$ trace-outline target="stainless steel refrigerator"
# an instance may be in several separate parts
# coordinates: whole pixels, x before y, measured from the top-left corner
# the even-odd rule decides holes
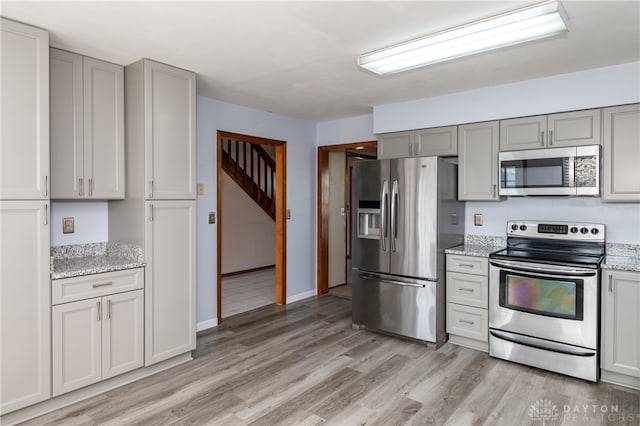
[[[382,331],[438,344],[446,342],[445,320],[444,249],[462,243],[464,239],[464,202],[457,201],[457,165],[439,157],[423,157],[402,159],[361,161],[353,164],[352,193],[352,316],[354,325]]]

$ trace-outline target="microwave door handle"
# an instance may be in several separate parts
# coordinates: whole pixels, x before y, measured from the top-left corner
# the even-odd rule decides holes
[[[381,241],[382,250],[387,251],[386,245],[386,241],[388,234],[387,220],[388,198],[388,184],[386,180],[384,180],[382,185],[381,196],[381,203],[382,203],[380,211],[381,215],[381,226],[382,230]]]
[[[569,157],[568,174],[569,172],[569,187],[572,188],[576,186],[575,183],[575,175],[576,157]]]

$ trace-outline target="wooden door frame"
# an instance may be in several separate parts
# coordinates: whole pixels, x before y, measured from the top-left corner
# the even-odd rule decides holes
[[[218,324],[222,323],[222,219],[222,198],[221,189],[222,167],[222,138],[232,138],[255,144],[270,145],[275,147],[275,226],[275,302],[282,305],[286,303],[286,141],[277,140],[219,130],[217,130],[217,150],[216,173],[217,179],[217,210],[218,214],[217,227],[217,314]]]
[[[329,205],[329,153],[332,151],[343,151],[353,149],[358,147],[377,148],[377,141],[356,142],[341,144],[321,146],[317,148],[318,167],[317,188],[317,294],[322,295],[328,293],[328,252],[329,244],[328,239]]]

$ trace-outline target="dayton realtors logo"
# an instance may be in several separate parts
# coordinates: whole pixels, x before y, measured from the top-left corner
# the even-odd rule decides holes
[[[537,401],[529,407],[528,414],[533,420],[542,421],[542,425],[544,426],[547,421],[551,421],[556,420],[560,417],[560,413],[558,408],[552,401],[543,399]]]

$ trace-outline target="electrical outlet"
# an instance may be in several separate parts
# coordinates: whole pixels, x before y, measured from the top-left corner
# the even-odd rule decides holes
[[[216,219],[215,214],[215,212],[209,212],[208,219],[208,223],[211,224],[215,224]]]
[[[68,218],[63,218],[63,233],[65,234],[74,233],[74,220],[73,216]]]
[[[197,195],[205,195],[205,188],[204,184],[200,183],[198,183],[197,186]]]
[[[474,225],[477,226],[482,226],[483,224],[483,214],[474,214]]]

